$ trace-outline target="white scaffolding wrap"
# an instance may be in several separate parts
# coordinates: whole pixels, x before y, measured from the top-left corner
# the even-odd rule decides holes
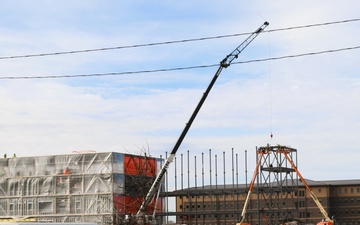
[[[65,155],[30,157],[6,158],[0,159],[0,221],[9,218],[33,218],[39,222],[87,222],[101,224],[114,224],[115,213],[114,196],[120,196],[124,195],[125,184],[124,163],[124,154],[111,152],[109,153],[86,153]]]

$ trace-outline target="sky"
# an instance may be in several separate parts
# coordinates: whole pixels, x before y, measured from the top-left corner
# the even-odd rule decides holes
[[[231,153],[232,147],[240,155],[240,162],[244,162],[244,151],[248,150],[249,172],[255,168],[255,148],[266,144],[290,146],[297,149],[298,167],[304,177],[316,180],[359,179],[360,163],[360,48],[360,8],[357,0],[327,1],[323,0],[294,2],[284,0],[272,1],[180,1],[95,1],[12,0],[3,2],[0,11],[0,141],[0,155],[16,153],[18,157],[63,154],[69,154],[81,150],[94,150],[98,152],[118,152],[138,154],[148,153],[158,158],[170,152],[216,71],[220,61],[267,20],[270,24],[239,56],[230,67],[223,70],[178,151],[178,155],[185,154],[188,150],[195,156],[212,149],[213,154]],[[132,73],[138,71],[148,71],[214,65],[195,69]],[[71,77],[71,75],[106,74],[101,76]],[[291,29],[290,28],[316,24],[324,25]],[[219,37],[204,40],[182,41],[209,37]],[[79,51],[71,54],[46,54]],[[43,78],[50,76],[68,76],[60,78]],[[349,49],[344,51],[328,52],[335,49]],[[253,61],[279,57],[283,59]],[[301,54],[307,54],[301,57],[287,57]],[[170,44],[151,44],[174,42]]]

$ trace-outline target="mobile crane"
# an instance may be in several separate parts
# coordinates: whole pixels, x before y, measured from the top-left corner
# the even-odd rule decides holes
[[[335,225],[334,220],[329,217],[326,211],[303,177],[297,168],[292,160],[289,156],[290,151],[288,147],[279,145],[275,146],[276,147],[267,145],[266,147],[261,147],[257,150],[258,160],[255,169],[254,174],[251,181],[248,192],[240,218],[240,222],[235,225],[251,225],[248,223],[244,223],[246,211],[254,185],[256,177],[257,177],[262,157],[265,154],[271,154],[270,147],[273,151],[275,149],[277,153],[283,154],[288,162],[289,162],[291,166],[299,177],[301,181],[304,185],[308,191],[311,197],[319,209],[322,214],[324,218],[323,221],[317,223],[317,225]]]
[[[142,224],[147,221],[145,221],[145,212],[147,207],[154,198],[156,198],[156,191],[160,186],[163,177],[167,171],[170,164],[173,160],[177,151],[186,135],[198,113],[206,99],[216,81],[220,74],[223,69],[229,67],[234,59],[238,58],[238,55],[270,24],[267,22],[265,22],[243,42],[233,51],[229,54],[221,61],[218,69],[199,102],[184,129],[178,139],[172,150],[166,160],[160,171],[156,177],[142,203],[135,217],[137,224]]]

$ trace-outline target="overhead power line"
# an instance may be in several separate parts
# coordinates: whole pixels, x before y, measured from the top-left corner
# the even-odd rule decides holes
[[[120,72],[104,73],[85,74],[65,75],[59,75],[37,76],[16,76],[0,77],[1,80],[18,79],[43,79],[66,78],[88,77],[111,76],[126,75],[146,73],[165,72],[185,70],[198,69],[202,68],[215,67],[219,66],[219,64],[212,64],[210,65],[203,65],[184,67],[178,67],[158,69],[151,70],[129,71]],[[233,64],[243,64],[260,62],[274,60],[279,60],[284,59],[301,57],[308,56],[332,53],[343,51],[347,51],[351,50],[360,49],[360,46],[351,47],[336,49],[328,50],[313,52],[290,55],[260,59],[256,59],[245,61],[237,62],[233,62]]]
[[[0,57],[0,60],[24,58],[37,57],[52,56],[69,54],[86,53],[91,52],[104,51],[124,49],[132,48],[147,47],[153,46],[173,44],[191,42],[208,40],[226,38],[252,34],[252,32],[247,32],[245,33],[240,33],[224,35],[197,38],[178,40],[159,42],[150,43],[142,44],[128,45],[113,47],[96,48],[92,49],[78,50],[58,52],[49,53],[31,54],[26,55],[6,56]],[[344,23],[355,22],[360,21],[360,17],[359,19],[351,19],[339,21],[321,23],[305,25],[290,27],[285,28],[271,29],[263,32],[276,32],[290,30],[315,27],[331,25]]]
[[[333,25],[338,24],[352,22],[356,22],[360,21],[360,19],[348,19],[350,20],[345,20],[339,21],[329,22],[313,24],[297,26],[290,27],[286,28],[282,28],[274,29],[266,31],[264,32],[275,32],[289,30],[297,29],[308,28],[316,27],[321,26]]]

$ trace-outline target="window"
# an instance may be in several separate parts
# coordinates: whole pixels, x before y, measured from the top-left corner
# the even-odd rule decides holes
[[[300,218],[305,218],[306,214],[305,212],[300,212]]]
[[[303,190],[299,191],[299,197],[305,197],[305,192],[306,191]]]
[[[300,201],[299,203],[299,207],[302,208],[306,207],[305,206],[305,202],[304,201]]]

